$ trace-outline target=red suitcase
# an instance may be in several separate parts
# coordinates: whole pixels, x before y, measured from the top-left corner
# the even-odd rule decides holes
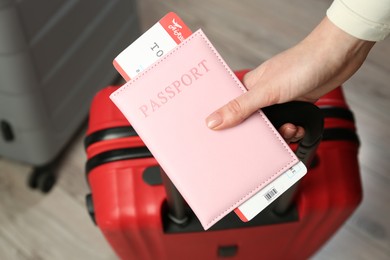
[[[286,207],[284,199],[273,204],[248,223],[243,223],[232,212],[208,231],[204,231],[195,217],[178,194],[160,171],[158,164],[126,120],[107,97],[118,87],[108,87],[97,94],[91,106],[89,126],[85,142],[88,160],[86,166],[87,177],[91,192],[87,197],[87,206],[92,218],[98,226],[114,250],[121,259],[218,259],[222,258],[241,259],[306,259],[315,253],[337,230],[353,212],[361,201],[362,194],[357,155],[359,145],[352,114],[344,100],[341,88],[334,91],[319,100],[317,104],[321,109],[325,117],[325,130],[309,171],[296,188],[294,199],[290,207]],[[268,113],[271,121],[277,125],[272,117],[272,112]],[[236,74],[241,78],[245,72],[240,72]],[[274,211],[282,208],[283,214]]]

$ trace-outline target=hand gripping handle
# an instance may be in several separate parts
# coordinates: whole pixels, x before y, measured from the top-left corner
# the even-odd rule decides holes
[[[303,127],[305,130],[305,134],[303,138],[299,143],[296,152],[297,157],[308,167],[309,167],[315,154],[317,148],[321,140],[324,126],[324,121],[322,111],[312,103],[297,101],[290,102],[271,106],[261,109],[277,130],[285,123],[291,123],[295,125]],[[294,198],[297,188],[297,184],[295,184],[279,198],[274,204],[274,212],[280,215],[288,211]]]
[[[299,159],[307,166],[309,166],[318,145],[321,140],[324,126],[322,111],[315,105],[307,102],[295,101],[287,103],[279,104],[261,109],[277,130],[285,123],[291,123],[295,125],[303,127],[305,130],[305,134],[302,140],[300,140],[296,153]]]

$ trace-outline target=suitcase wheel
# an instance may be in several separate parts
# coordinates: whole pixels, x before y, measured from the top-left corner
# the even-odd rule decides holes
[[[55,184],[57,179],[56,174],[56,170],[54,166],[55,165],[50,164],[48,165],[42,166],[34,168],[33,172],[31,174],[28,179],[28,186],[33,189],[37,189],[43,192],[43,193],[47,193],[52,189]]]

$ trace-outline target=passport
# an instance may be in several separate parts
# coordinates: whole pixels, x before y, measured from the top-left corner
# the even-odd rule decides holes
[[[260,109],[241,124],[232,128],[218,131],[211,130],[206,126],[205,118],[218,108],[247,91],[214,47],[202,30],[198,30],[148,67],[136,75],[111,95],[111,99],[129,121],[198,218],[204,229],[208,229],[221,219],[271,183],[299,162],[297,157]]]

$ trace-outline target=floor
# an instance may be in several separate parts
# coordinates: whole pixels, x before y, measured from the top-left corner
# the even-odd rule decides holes
[[[84,165],[86,158],[83,147],[84,129],[73,140],[60,169],[60,179],[54,189],[47,195],[26,188],[26,178],[32,166],[0,158],[0,259],[60,260],[64,259],[118,259],[87,214],[84,199],[89,190],[85,180]],[[359,156],[364,192],[364,199],[359,208],[345,224],[312,259],[390,259],[390,191],[390,154],[389,149],[390,141],[390,39],[376,44],[363,67],[344,85],[348,102],[355,114],[361,145]],[[180,15],[192,30],[202,28],[228,63],[233,69],[252,68],[281,51],[285,50],[299,41],[320,21],[331,2],[330,0],[298,0],[294,1],[252,0],[192,0],[143,0],[138,2],[143,32],[169,11],[173,11]]]

